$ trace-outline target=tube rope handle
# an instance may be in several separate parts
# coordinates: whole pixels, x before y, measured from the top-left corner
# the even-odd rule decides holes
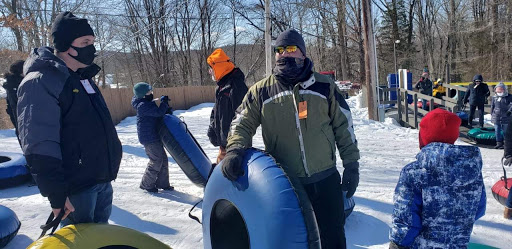
[[[52,235],[55,231],[56,229],[59,225],[65,213],[65,211],[64,207],[63,207],[57,217],[54,220],[54,214],[52,211],[51,213],[45,224],[46,225],[42,225],[39,227],[43,230],[40,236],[39,235],[39,239],[46,235],[46,232],[51,229],[50,235]]]

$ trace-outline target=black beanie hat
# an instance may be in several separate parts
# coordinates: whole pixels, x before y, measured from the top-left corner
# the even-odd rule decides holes
[[[66,11],[59,14],[54,21],[52,26],[51,35],[52,33],[54,47],[60,52],[63,52],[68,50],[74,40],[77,38],[88,35],[95,35],[91,27],[88,23],[87,19],[79,18],[75,16],[70,12]]]
[[[280,33],[275,42],[275,47],[281,46],[296,45],[301,51],[304,56],[306,56],[306,49],[304,40],[301,34],[299,34],[296,30],[292,29],[288,29]]]

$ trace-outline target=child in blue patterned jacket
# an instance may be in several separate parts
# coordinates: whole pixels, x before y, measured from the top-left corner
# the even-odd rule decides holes
[[[464,146],[454,145],[459,135],[459,128],[461,121],[455,114],[441,109],[435,109],[427,114],[420,123],[419,141],[421,150],[414,161],[403,168],[394,195],[394,208],[392,218],[392,225],[389,237],[391,241],[390,248],[466,248],[469,242],[474,222],[485,214],[486,196],[481,172],[482,160],[479,148],[474,146]]]

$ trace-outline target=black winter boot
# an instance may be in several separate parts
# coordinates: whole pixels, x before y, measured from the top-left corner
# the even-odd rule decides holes
[[[497,145],[493,148],[496,149],[504,149],[504,143],[502,142],[497,142]]]

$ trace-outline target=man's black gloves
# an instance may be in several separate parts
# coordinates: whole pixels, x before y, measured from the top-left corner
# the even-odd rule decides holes
[[[173,108],[172,107],[168,107],[166,111],[166,114],[171,114],[172,116],[173,112]]]
[[[507,166],[508,166],[512,165],[512,155],[511,157],[510,155],[506,157],[504,161],[504,165]]]
[[[228,179],[232,181],[236,181],[240,176],[244,175],[244,171],[242,168],[242,161],[246,150],[240,147],[234,147],[236,148],[232,148],[228,149],[226,155],[222,161],[222,165],[221,168],[223,175]]]
[[[359,182],[359,163],[357,162],[354,162],[344,165],[345,169],[343,173],[342,182],[342,189],[343,191],[347,191],[347,193],[346,197],[349,198],[353,196],[355,192]]]
[[[161,96],[160,101],[163,102],[168,102],[169,101],[169,97],[167,96]]]

